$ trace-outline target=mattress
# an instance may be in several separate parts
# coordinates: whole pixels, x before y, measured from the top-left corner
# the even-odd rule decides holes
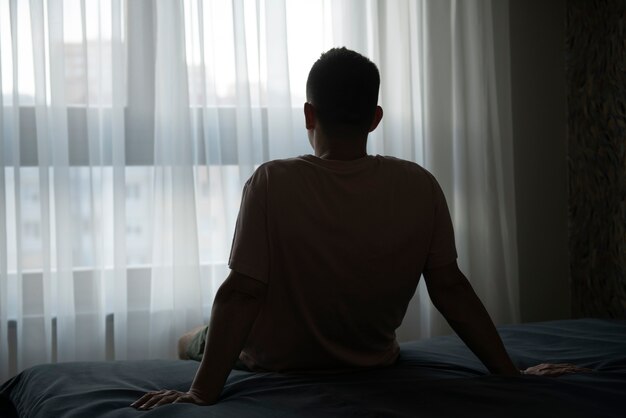
[[[542,417],[626,417],[626,320],[581,319],[515,325],[499,327],[499,331],[513,360],[520,369],[544,362],[568,362],[593,369],[589,372],[552,378],[535,376],[501,377],[489,375],[481,363],[455,335],[403,343],[397,364],[389,367],[323,375],[280,373],[255,373],[235,370],[230,373],[219,403],[204,407],[188,404],[171,404],[143,412],[128,406],[147,391],[163,389],[188,390],[199,363],[177,360],[161,360],[63,363],[39,365],[26,370],[0,386],[0,416],[5,417],[194,417]]]

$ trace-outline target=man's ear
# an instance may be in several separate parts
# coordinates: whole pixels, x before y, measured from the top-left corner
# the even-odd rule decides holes
[[[383,115],[383,110],[381,106],[377,106],[375,112],[369,131],[370,132],[374,131],[382,119]]]
[[[316,125],[316,117],[315,110],[314,106],[310,103],[306,102],[304,106],[305,126],[307,130],[311,130],[315,129]]]

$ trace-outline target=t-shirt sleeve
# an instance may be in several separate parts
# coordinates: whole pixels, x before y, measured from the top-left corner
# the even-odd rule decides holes
[[[432,176],[435,207],[434,210],[434,223],[427,259],[425,265],[424,270],[430,270],[434,268],[441,267],[455,262],[457,258],[453,226],[450,214],[444,194],[438,182]]]
[[[264,283],[268,283],[269,271],[269,244],[267,226],[266,196],[267,188],[267,178],[261,166],[246,183],[243,190],[240,210],[237,220],[228,264],[232,270],[258,280]]]

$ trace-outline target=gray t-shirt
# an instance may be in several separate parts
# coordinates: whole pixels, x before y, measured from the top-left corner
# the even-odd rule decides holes
[[[260,166],[245,185],[229,262],[230,268],[267,284],[267,295],[240,358],[252,370],[323,370],[390,365],[396,360],[399,349],[395,336],[423,271],[453,263],[457,257],[451,220],[443,192],[432,175],[418,164],[390,157],[371,156],[349,161],[327,160],[310,155],[290,159],[271,161]]]

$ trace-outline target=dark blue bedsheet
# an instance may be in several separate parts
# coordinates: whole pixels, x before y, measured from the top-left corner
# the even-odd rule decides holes
[[[552,378],[525,376],[506,378],[487,375],[483,366],[455,336],[441,337],[401,344],[401,357],[395,366],[385,368],[332,375],[315,375],[231,372],[220,402],[214,406],[202,407],[185,404],[168,405],[144,412],[128,406],[145,392],[162,388],[188,390],[198,364],[190,361],[161,360],[69,363],[37,366],[26,370],[0,387],[0,415],[11,417],[13,408],[23,417],[192,417],[462,417],[626,417],[626,321],[593,320],[586,319],[506,326],[498,328],[512,357],[519,367],[523,368],[542,362],[570,362],[593,369],[595,372]]]

